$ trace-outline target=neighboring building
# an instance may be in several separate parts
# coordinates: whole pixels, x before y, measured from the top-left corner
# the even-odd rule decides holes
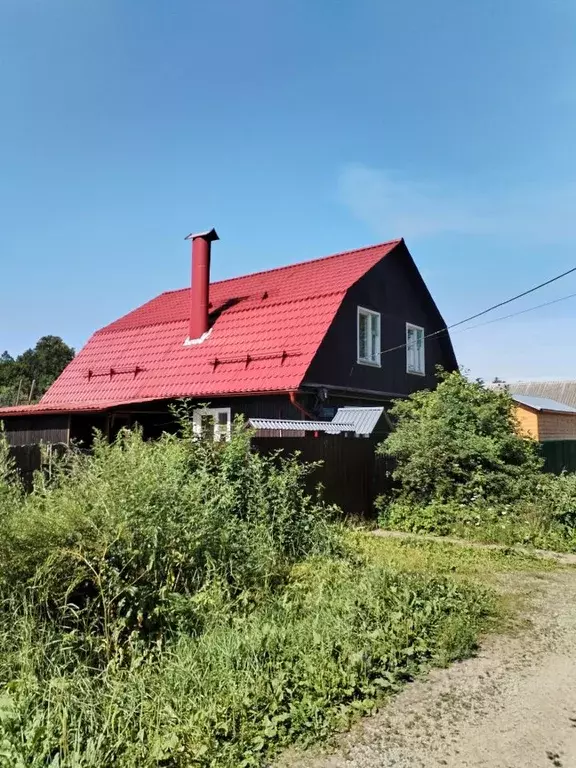
[[[562,404],[576,408],[576,380],[552,380],[548,381],[520,381],[508,383],[504,382],[501,384],[509,390],[511,394],[524,395],[550,399]]]
[[[531,437],[541,442],[563,440],[576,439],[576,408],[567,405],[548,398],[526,395],[511,394],[516,404],[516,413],[522,433]]]
[[[449,335],[444,322],[403,240],[399,240],[210,284],[211,243],[219,238],[213,230],[188,237],[192,242],[192,287],[162,294],[95,333],[36,406],[0,409],[11,443],[89,441],[96,426],[112,438],[121,426],[139,422],[147,436],[153,437],[174,426],[169,406],[179,399],[188,397],[195,408],[193,418],[197,431],[212,431],[218,440],[228,437],[234,415],[242,412],[247,418],[332,420],[340,406],[386,406],[392,399],[406,396],[419,389],[435,387],[437,365],[453,371],[457,365]]]

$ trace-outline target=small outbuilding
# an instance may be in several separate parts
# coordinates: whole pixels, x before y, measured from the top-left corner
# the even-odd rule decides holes
[[[576,439],[576,408],[549,398],[522,394],[511,394],[516,405],[516,412],[522,433],[531,437],[540,442]]]

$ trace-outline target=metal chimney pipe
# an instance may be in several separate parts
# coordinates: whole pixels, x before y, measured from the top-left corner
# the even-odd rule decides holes
[[[210,273],[211,242],[219,239],[214,228],[209,231],[189,235],[184,239],[192,241],[192,269],[190,299],[190,309],[188,343],[201,340],[209,330],[209,295]]]

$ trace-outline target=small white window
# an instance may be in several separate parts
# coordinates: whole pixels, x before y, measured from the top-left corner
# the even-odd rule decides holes
[[[424,328],[408,323],[406,325],[406,344],[407,366],[407,372],[412,374],[425,375],[425,337]]]
[[[201,408],[194,410],[193,416],[193,428],[195,433],[200,436],[207,439],[211,439],[217,442],[230,440],[231,434],[231,408]]]
[[[357,350],[358,362],[364,364],[380,366],[381,338],[381,331],[380,314],[358,306],[357,341]]]

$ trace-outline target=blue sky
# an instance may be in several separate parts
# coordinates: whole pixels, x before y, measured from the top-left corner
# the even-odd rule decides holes
[[[222,239],[214,248],[213,277],[222,278],[404,236],[449,324],[576,265],[576,0],[404,0],[164,0],[0,0],[0,347],[17,354],[45,333],[57,334],[78,348],[96,329],[163,290],[185,286],[189,279],[189,251],[183,237],[190,231],[216,226]],[[576,302],[576,298],[517,318],[453,334],[460,363],[486,378],[575,377]],[[503,310],[503,314],[576,292],[576,274]]]

